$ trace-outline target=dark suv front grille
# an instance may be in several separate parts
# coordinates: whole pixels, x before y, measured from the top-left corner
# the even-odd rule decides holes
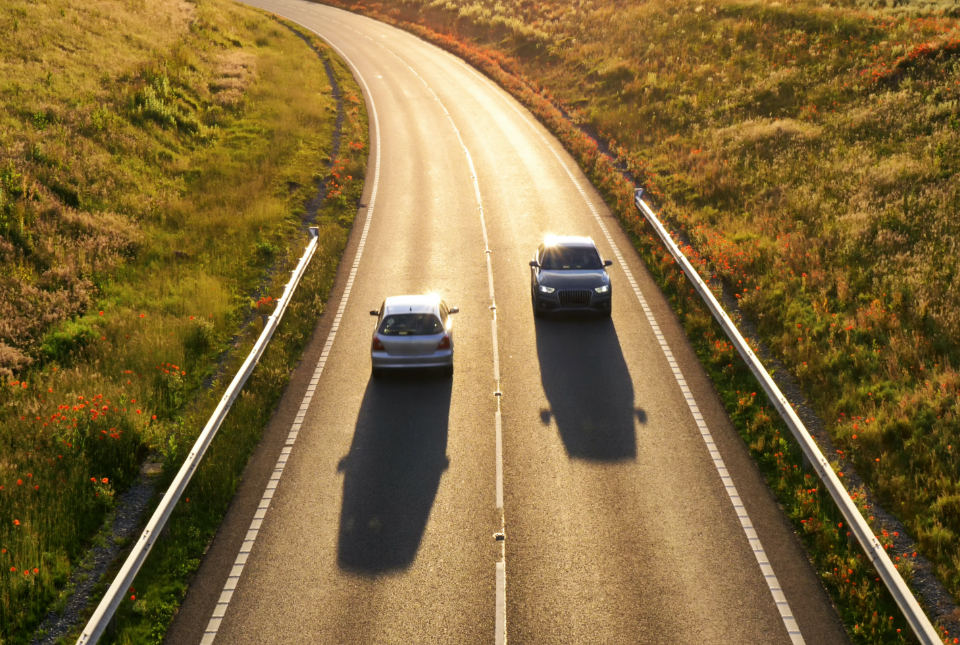
[[[566,307],[589,306],[591,298],[591,294],[590,290],[560,290],[558,295],[561,306]]]

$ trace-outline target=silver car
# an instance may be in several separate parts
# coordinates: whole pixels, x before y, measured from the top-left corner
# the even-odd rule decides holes
[[[593,240],[588,237],[548,237],[539,247],[533,259],[529,264],[531,268],[531,297],[535,316],[539,317],[548,312],[592,311],[608,318],[611,314],[612,286],[606,269],[613,262],[602,260]]]
[[[371,315],[378,317],[377,326],[373,335],[371,348],[372,376],[377,379],[388,369],[441,367],[446,376],[453,376],[454,341],[450,316],[460,311],[455,307],[448,307],[444,301],[435,295],[410,295],[388,297],[378,310],[369,311]]]

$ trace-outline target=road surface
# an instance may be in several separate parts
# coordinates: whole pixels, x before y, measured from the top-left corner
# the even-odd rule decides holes
[[[734,430],[672,312],[602,200],[556,141],[503,91],[460,60],[404,32],[355,14],[303,1],[250,0],[254,4],[313,29],[348,61],[365,93],[371,125],[371,153],[363,203],[326,313],[244,477],[244,482],[169,632],[167,642],[236,645],[274,643],[568,643],[827,644],[848,642],[842,626],[789,525]],[[455,317],[456,371],[452,380],[430,374],[372,380],[368,347],[374,319],[368,314],[388,295],[435,292],[462,311]],[[533,319],[527,264],[545,234],[591,235],[612,267],[613,319]]]

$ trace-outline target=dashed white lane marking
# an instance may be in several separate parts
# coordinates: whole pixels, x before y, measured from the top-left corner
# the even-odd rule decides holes
[[[495,319],[491,321],[492,331],[493,357],[493,367],[494,379],[497,384],[500,380],[500,374],[498,354],[497,322]]]
[[[496,508],[502,511],[503,507],[503,471],[502,448],[502,420],[501,413],[498,409],[495,416],[495,440],[496,462]]]
[[[695,400],[665,338],[634,277],[596,208],[568,165],[543,135],[517,106],[506,96],[501,88],[495,86],[489,79],[455,56],[448,54],[450,58],[490,87],[525,121],[556,159],[580,194],[595,219],[614,254],[640,304],[696,423],[723,485],[736,513],[793,645],[804,645],[805,642],[776,576],[739,495],[728,472]]]
[[[201,645],[211,645],[215,639],[238,583],[286,464],[328,358],[348,301],[359,265],[374,212],[380,171],[380,136],[378,119],[372,95],[360,72],[340,49],[331,43],[331,47],[353,68],[353,72],[366,90],[374,122],[376,152],[374,174],[366,218],[353,264],[331,328],[305,395],[275,467],[241,547],[201,641]]]
[[[502,560],[496,564],[496,613],[495,636],[495,645],[505,645],[506,641],[505,606],[506,602],[505,595],[505,585],[506,581],[505,564]]]

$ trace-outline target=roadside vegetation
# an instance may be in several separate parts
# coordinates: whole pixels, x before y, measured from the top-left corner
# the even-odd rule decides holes
[[[391,0],[376,2],[328,1],[400,25],[467,59],[513,93],[555,132],[604,194],[665,286],[747,441],[807,543],[855,642],[888,643],[908,632],[887,597],[848,547],[831,504],[819,504],[818,488],[799,472],[799,457],[765,405],[755,386],[735,375],[740,365],[632,206],[632,184],[619,172],[624,169],[689,239],[703,270],[723,280],[770,348],[798,380],[840,450],[838,468],[851,463],[887,509],[899,515],[955,601],[960,599],[960,445],[960,267],[958,211],[960,196],[960,31],[952,2],[759,2],[667,0],[663,2]]]
[[[323,308],[359,200],[368,149],[366,119],[360,93],[345,67],[325,45],[262,13],[225,0],[134,2],[103,0],[40,3],[12,0],[0,10],[0,421],[0,643],[27,643],[47,611],[64,607],[67,581],[114,507],[117,495],[134,482],[146,457],[164,463],[157,490],[169,483],[260,328],[259,314],[270,312],[307,240],[306,223],[319,227],[320,247],[270,347],[214,443],[171,522],[170,536],[157,545],[119,617],[116,642],[159,642],[233,494],[242,471]]]

